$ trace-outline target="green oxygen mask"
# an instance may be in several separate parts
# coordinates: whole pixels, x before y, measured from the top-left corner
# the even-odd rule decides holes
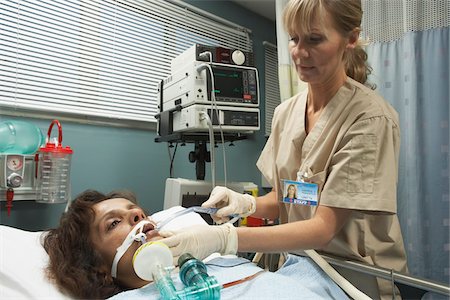
[[[171,251],[165,244],[158,242],[148,242],[139,247],[136,251],[133,257],[133,266],[136,273],[141,279],[148,281],[154,281],[161,295],[162,299],[167,300],[176,300],[180,299],[193,300],[211,300],[220,299],[220,294],[221,286],[215,277],[207,275],[205,264],[188,253],[181,255],[178,261],[180,268],[180,278],[186,288],[177,291],[171,276],[171,271],[174,269]]]

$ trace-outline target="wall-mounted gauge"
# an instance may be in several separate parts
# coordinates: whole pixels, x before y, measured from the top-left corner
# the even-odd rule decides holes
[[[22,169],[24,165],[24,156],[20,155],[8,155],[7,157],[6,164],[7,168],[12,171],[17,171]]]

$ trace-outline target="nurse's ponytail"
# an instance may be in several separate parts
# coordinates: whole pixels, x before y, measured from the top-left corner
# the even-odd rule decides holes
[[[365,50],[363,49],[361,41],[359,41],[355,48],[351,49],[347,49],[344,55],[344,60],[346,71],[346,75],[357,81],[368,86],[373,89],[375,89],[376,85],[368,83],[368,77],[371,73],[372,69],[367,61],[368,56]]]

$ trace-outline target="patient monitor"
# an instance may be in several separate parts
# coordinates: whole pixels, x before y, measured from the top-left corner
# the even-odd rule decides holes
[[[259,90],[258,70],[252,65],[253,61],[251,53],[230,49],[195,44],[173,59],[171,66],[171,74],[160,81],[158,85],[159,107],[160,113],[156,115],[158,122],[158,134],[163,137],[179,132],[206,132],[211,129],[204,116],[208,115],[214,131],[223,131],[237,133],[252,133],[260,129]]]

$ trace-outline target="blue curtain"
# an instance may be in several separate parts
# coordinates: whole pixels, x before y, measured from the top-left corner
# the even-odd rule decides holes
[[[398,212],[403,232],[410,274],[448,284],[450,280],[449,275],[449,244],[449,102],[449,72],[450,68],[449,27],[404,33],[400,39],[389,42],[378,42],[370,44],[367,48],[370,63],[373,68],[373,74],[369,80],[376,84],[378,92],[393,105],[399,114],[401,130],[401,150],[399,166],[398,201]]]

